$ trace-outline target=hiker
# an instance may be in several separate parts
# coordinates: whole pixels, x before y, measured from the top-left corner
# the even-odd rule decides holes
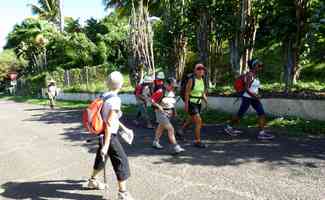
[[[50,80],[48,86],[47,91],[49,100],[49,104],[51,109],[54,109],[55,103],[55,99],[57,95],[57,89],[56,84],[54,80]]]
[[[173,147],[173,153],[176,154],[186,151],[177,143],[175,136],[175,130],[171,122],[171,118],[175,118],[177,114],[175,106],[176,102],[175,87],[177,87],[177,81],[173,78],[171,78],[166,81],[165,87],[159,89],[153,94],[151,98],[152,100],[152,104],[154,108],[158,125],[155,132],[155,138],[152,145],[155,148],[159,149],[163,149],[163,147],[159,141],[162,135],[164,130],[167,130],[168,134],[169,142]]]
[[[195,123],[195,135],[194,146],[200,148],[207,148],[206,144],[201,141],[201,129],[203,124],[202,119],[200,115],[202,102],[203,100],[207,105],[207,85],[205,82],[206,69],[203,64],[196,64],[194,69],[194,73],[190,75],[187,75],[187,81],[184,85],[184,97],[185,110],[190,116],[183,125],[183,129],[186,129],[191,123]]]
[[[158,72],[156,76],[156,79],[154,81],[154,86],[153,93],[160,89],[164,87],[164,81],[165,77],[164,72]]]
[[[129,167],[128,158],[119,140],[117,135],[120,124],[119,119],[122,115],[121,108],[121,99],[117,95],[121,88],[123,84],[123,75],[119,72],[115,71],[109,75],[107,80],[107,84],[109,91],[103,94],[103,98],[110,96],[104,103],[102,109],[102,117],[106,125],[104,133],[102,134],[103,142],[99,142],[99,148],[98,148],[94,164],[93,171],[89,180],[88,181],[88,187],[92,189],[98,189],[102,190],[108,186],[98,180],[97,179],[97,175],[104,169],[107,158],[109,157],[111,161],[118,183],[118,200],[134,200],[130,194],[127,190],[126,185],[127,180],[130,176],[130,171]]]
[[[153,81],[151,77],[147,76],[145,76],[143,80],[144,81],[140,83],[136,86],[135,93],[138,109],[137,115],[135,121],[134,119],[134,123],[137,125],[139,124],[138,120],[142,118],[145,122],[146,124],[146,128],[152,129],[153,128],[148,111],[148,106],[150,103],[150,99],[152,91],[152,87]]]
[[[273,139],[274,137],[272,134],[266,133],[264,129],[266,122],[266,118],[263,106],[260,97],[258,93],[261,86],[260,82],[257,76],[259,72],[263,69],[263,63],[257,59],[253,59],[248,62],[249,72],[248,72],[242,76],[244,90],[240,95],[241,101],[241,105],[236,115],[231,118],[230,124],[227,124],[225,128],[225,132],[232,136],[236,136],[242,133],[242,131],[233,128],[234,125],[238,125],[240,122],[240,120],[245,114],[248,110],[251,105],[256,112],[258,116],[258,122],[259,132],[257,138],[262,140]]]

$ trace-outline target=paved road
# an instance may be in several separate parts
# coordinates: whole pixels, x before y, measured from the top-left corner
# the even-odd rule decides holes
[[[254,130],[247,130],[246,134],[236,139],[232,139],[224,135],[219,126],[209,126],[204,129],[204,136],[209,144],[208,149],[195,149],[190,146],[191,132],[182,143],[186,147],[187,152],[177,157],[169,155],[167,150],[158,151],[151,148],[150,145],[153,135],[152,131],[140,128],[136,129],[136,144],[132,147],[126,146],[130,159],[132,174],[129,182],[130,190],[137,200],[250,200],[254,199],[269,200],[291,200],[295,199],[312,200],[325,200],[325,139],[319,138],[290,139],[283,137],[279,137],[272,142],[261,142],[254,139]],[[89,135],[85,134],[80,127],[80,110],[59,110],[51,111],[44,107],[7,101],[0,101],[0,119],[1,123],[0,136],[0,200],[12,199],[25,200],[65,199],[84,200],[101,199],[102,192],[98,191],[86,190],[82,185],[90,174],[90,170],[94,158],[95,142],[85,143]],[[108,194],[116,200],[116,186],[115,178],[109,164],[109,183],[111,187]],[[124,119],[127,123],[132,120]],[[164,139],[163,144],[168,144]]]

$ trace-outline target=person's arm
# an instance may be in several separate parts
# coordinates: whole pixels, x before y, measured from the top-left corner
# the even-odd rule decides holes
[[[207,105],[208,103],[207,95],[208,94],[204,93],[202,98]]]
[[[193,83],[192,79],[190,79],[187,83],[185,91],[185,112],[188,112],[188,108],[189,104],[190,95]]]
[[[108,114],[107,123],[105,129],[104,136],[105,134],[104,140],[104,144],[101,151],[102,155],[106,155],[107,152],[109,147],[111,136],[111,126],[112,120],[115,116],[117,114],[116,111],[112,110],[110,110]]]
[[[253,78],[249,77],[249,79],[247,74],[244,78],[245,88],[245,90],[251,97],[256,99],[259,100],[259,98],[255,93],[250,90],[251,85],[255,78],[254,77],[252,81],[251,79]]]

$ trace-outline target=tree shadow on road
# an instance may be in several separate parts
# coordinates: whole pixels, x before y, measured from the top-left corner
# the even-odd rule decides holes
[[[40,114],[31,114],[32,118],[31,118],[26,121],[39,121],[43,122],[47,124],[65,124],[76,123],[81,122],[82,116],[82,111],[79,109],[56,109],[52,110],[47,111],[49,112],[44,112]],[[34,111],[38,111],[34,109],[29,110],[27,109],[24,111],[30,111],[30,112]]]
[[[191,144],[193,138],[193,134],[191,130],[185,136],[185,141],[180,141],[180,144],[186,148],[186,152],[178,156],[163,156],[160,162],[167,162],[175,164],[181,164],[186,163],[192,165],[223,166],[230,165],[239,165],[252,162],[267,163],[270,167],[285,166],[312,168],[320,168],[325,166],[325,138],[314,138],[308,137],[294,138],[278,135],[273,141],[263,142],[256,139],[256,134],[257,130],[251,129],[246,129],[243,135],[236,138],[232,138],[226,135],[223,131],[223,127],[219,125],[213,125],[203,128],[202,135],[209,145],[207,149],[195,149]],[[134,146],[124,145],[127,152],[130,157],[148,156],[157,156],[169,154],[167,150],[158,151],[151,148],[151,143],[154,137],[154,130],[137,127],[132,124],[134,117],[128,115],[123,117],[122,121],[129,127],[135,130],[136,136]],[[81,110],[57,110],[54,112],[48,112],[34,117],[30,120],[40,121],[49,124],[81,123]],[[67,128],[61,133],[64,137],[64,139],[88,149],[90,152],[94,153],[97,147],[97,138],[86,133],[81,125],[78,127]],[[162,136],[162,144],[167,147],[167,134]],[[90,139],[92,142],[85,142]]]
[[[13,199],[17,200],[21,199],[44,200],[51,198],[67,199],[78,200],[99,200],[103,198],[100,195],[84,194],[77,193],[82,190],[86,190],[82,188],[82,181],[70,180],[55,180],[53,181],[49,181],[27,182],[9,182],[2,185],[1,187],[4,191],[0,195],[5,198]]]
[[[242,136],[236,138],[232,138],[223,133],[223,126],[210,126],[204,128],[202,136],[208,144],[208,148],[204,149],[198,149],[192,146],[193,133],[191,131],[185,135],[185,141],[180,141],[180,144],[186,148],[186,152],[178,156],[163,157],[160,162],[167,162],[175,164],[181,164],[185,163],[193,165],[204,165],[221,166],[232,165],[234,166],[252,162],[264,163],[268,163],[270,168],[278,166],[296,166],[310,168],[318,168],[325,167],[325,138],[291,138],[279,135],[272,141],[261,141],[256,139],[256,134],[257,130],[247,128]],[[146,155],[147,156],[154,156],[158,154],[168,154],[168,150],[159,151],[151,149],[151,143],[153,139],[153,133],[147,130],[135,128],[137,134],[136,143],[133,147],[126,146],[129,156],[134,157]],[[168,146],[167,135],[165,132],[162,142],[163,146]]]

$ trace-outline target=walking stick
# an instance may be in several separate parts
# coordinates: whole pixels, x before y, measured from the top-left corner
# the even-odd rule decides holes
[[[103,199],[108,199],[108,193],[107,180],[106,165],[107,158],[106,160],[105,155],[102,155],[102,160],[104,163],[103,175],[105,187],[104,190]],[[104,137],[102,134],[100,137],[100,141],[102,148],[104,145]]]

